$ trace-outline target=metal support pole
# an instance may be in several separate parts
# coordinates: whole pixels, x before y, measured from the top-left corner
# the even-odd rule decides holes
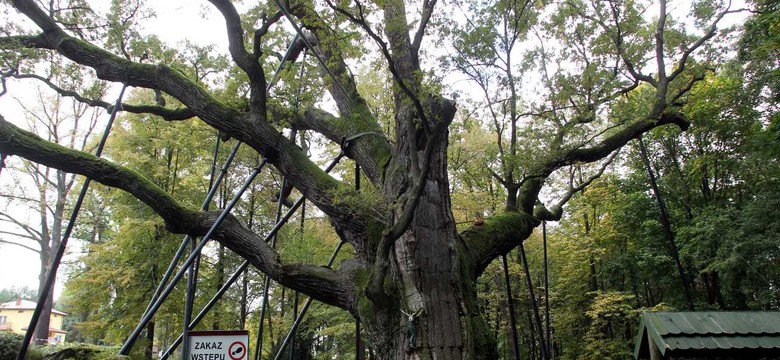
[[[190,322],[186,330],[193,330],[217,302],[237,280],[240,276],[244,274],[249,264],[249,261],[244,261],[236,271],[218,291],[197,315]],[[167,359],[183,341],[185,332],[175,340],[169,348],[159,359],[163,360]]]
[[[206,197],[201,207],[201,211],[206,211],[209,205],[225,176],[229,167],[234,159],[242,143],[238,142],[234,146],[230,154],[226,160],[217,179],[213,182],[213,169],[210,179],[210,187]],[[152,306],[156,301],[171,276],[187,245],[191,241],[188,234],[183,240],[179,249],[169,265],[153,296],[144,312],[144,316],[148,313]],[[266,91],[269,91],[276,82],[279,74],[283,66],[285,61],[289,59],[295,42],[300,36],[296,34],[266,87]],[[218,152],[219,138],[218,137],[214,160],[215,162]],[[214,168],[214,162],[211,167]]]
[[[527,284],[534,314],[535,322],[539,336],[541,353],[544,360],[549,360],[545,338],[541,323],[538,307],[534,294],[532,281],[523,244],[522,241],[518,246],[520,253],[526,276]]]
[[[244,261],[238,269],[218,291],[196,317],[192,321],[189,327],[190,331],[196,326],[221,297],[246,269],[249,265],[249,261]],[[303,204],[304,198],[301,197],[275,225],[262,241],[267,243],[292,216],[298,208]],[[161,360],[163,360],[170,356],[170,354],[174,352],[176,347],[182,343],[182,335],[172,344],[168,351],[161,356]],[[330,172],[341,159],[344,155],[343,151],[329,164],[325,171]],[[329,262],[330,265],[335,259],[335,253]],[[343,241],[337,248],[337,252],[343,244]]]
[[[358,318],[356,321],[355,332],[356,360],[363,360],[364,350],[364,348],[360,333],[360,321]]]
[[[514,301],[511,290],[510,279],[508,269],[508,264],[506,255],[503,255],[502,258],[505,282],[507,297],[507,304],[509,312],[510,317],[510,321],[512,336],[512,342],[514,354],[514,360],[520,360],[520,353],[518,339],[517,328],[514,304]]]
[[[356,319],[355,328],[356,354],[356,360],[362,360],[364,353],[363,345],[360,333],[360,319],[358,318]],[[355,188],[358,193],[361,188],[361,178],[360,165],[355,161]]]
[[[16,360],[24,360],[28,348],[44,306],[47,302],[57,272],[66,248],[67,243],[72,232],[82,205],[91,182],[91,178],[86,178],[74,207],[54,258],[49,271],[44,282],[44,286],[40,291],[37,304],[32,316]],[[111,111],[108,122],[106,126],[102,137],[99,142],[95,155],[97,157],[101,156],[114,121],[118,112],[121,107],[121,102],[128,84],[123,84],[115,104]]]
[[[168,282],[175,269],[177,264],[183,255],[188,245],[192,239],[191,235],[186,235],[183,240],[179,248],[170,263],[156,289],[142,317],[147,315],[152,306],[156,301]],[[238,142],[234,147],[223,165],[219,174],[216,180],[212,181],[208,192],[201,206],[201,211],[206,211],[209,207],[210,203],[217,191],[236,155],[242,143]]]
[[[268,295],[270,288],[270,278],[266,275],[264,278],[263,294],[260,309],[260,315],[258,327],[258,332],[255,351],[255,360],[259,360],[263,344],[262,338],[264,329],[263,319],[264,321],[268,300]],[[282,182],[280,187],[275,218],[275,222],[278,224],[281,218],[282,209],[285,198],[284,192],[287,185],[287,179],[282,178]],[[275,250],[277,237],[275,233],[271,238],[271,248]],[[290,136],[291,140],[294,142],[296,131],[292,129]],[[301,197],[305,201],[305,198]]]
[[[356,163],[355,166],[355,188],[359,193],[361,186],[361,181],[360,168],[359,164]]]
[[[274,358],[274,360],[279,360],[287,345],[290,341],[301,322],[311,304],[313,300],[311,297],[308,297],[300,313],[296,318],[290,330],[285,338],[281,344],[278,352]],[[344,243],[342,240],[337,246],[332,255],[326,267],[330,268],[335,260],[340,250]]]
[[[195,261],[190,266],[188,271],[187,286],[185,305],[185,310],[183,322],[183,340],[186,345],[188,342],[188,326],[192,317],[192,313],[195,291]],[[189,359],[189,346],[182,346],[182,359]],[[191,242],[191,251],[193,254],[196,250],[197,244],[195,239],[193,238]]]
[[[293,296],[293,309],[292,313],[293,317],[294,322],[297,318],[298,311],[299,293],[296,291]],[[291,360],[295,360],[295,349],[296,345],[295,338],[294,339],[295,332],[293,332],[293,335],[290,341],[289,359]]]
[[[297,316],[298,312],[299,300],[299,292],[295,291],[293,298],[293,309],[292,313],[293,317],[293,322]],[[301,208],[301,212],[300,233],[303,239],[304,234],[306,203],[305,200]],[[295,338],[291,339],[289,355],[289,360],[294,360],[295,354]]]
[[[544,271],[545,293],[545,305],[546,329],[547,352],[548,356],[552,359],[552,353],[551,324],[550,308],[549,297],[549,269],[547,245],[547,241],[546,222],[543,221],[542,224],[543,246],[544,258]]]

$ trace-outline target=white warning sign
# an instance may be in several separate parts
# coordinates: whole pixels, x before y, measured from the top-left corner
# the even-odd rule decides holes
[[[188,331],[189,341],[189,360],[244,360],[248,359],[248,331]]]

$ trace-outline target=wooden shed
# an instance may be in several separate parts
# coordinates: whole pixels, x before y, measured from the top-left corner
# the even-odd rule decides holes
[[[780,312],[645,312],[642,316],[634,353],[635,359],[780,359]]]

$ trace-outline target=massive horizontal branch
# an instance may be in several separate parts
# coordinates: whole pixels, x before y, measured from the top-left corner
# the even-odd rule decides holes
[[[186,209],[177,203],[170,195],[150,181],[133,171],[87,153],[75,150],[44,140],[32,133],[20,129],[7,121],[0,114],[0,153],[7,155],[16,155],[36,163],[68,172],[86,176],[105,185],[125,190],[151,207],[159,215],[163,218],[171,231],[181,233],[193,228],[197,217],[197,212]]]
[[[539,222],[526,213],[515,211],[508,211],[487,217],[481,225],[475,225],[461,232],[460,235],[467,247],[470,257],[474,276],[478,277],[492,261],[500,255],[504,255],[523,241],[528,238]]]
[[[589,147],[577,147],[560,153],[552,157],[547,161],[536,171],[537,179],[528,181],[524,183],[518,196],[519,207],[524,211],[532,213],[537,202],[539,192],[544,184],[543,180],[555,171],[565,166],[581,163],[589,163],[597,161],[606,157],[611,153],[619,149],[631,140],[644,133],[657,127],[670,124],[674,124],[686,131],[690,124],[688,120],[682,113],[676,112],[662,113],[656,115],[651,115],[627,125],[602,139],[596,145]]]
[[[46,141],[34,134],[20,129],[0,116],[0,153],[7,155],[16,155],[46,166],[82,175],[105,185],[126,191],[146,204],[164,220],[169,231],[176,233],[183,233],[199,236],[205,235],[219,216],[218,212],[201,213],[183,207],[166,192],[149,180],[133,171],[93,155]],[[352,311],[354,288],[348,277],[329,269],[303,264],[283,264],[278,254],[256,234],[247,228],[234,217],[229,216],[217,230],[214,238],[249,261],[254,266],[284,286],[298,290],[316,299]]]
[[[682,113],[665,113],[656,118],[648,118],[633,123],[606,137],[595,146],[587,148],[580,148],[574,149],[566,153],[560,158],[553,160],[550,165],[557,168],[579,162],[593,162],[604,158],[614,151],[620,148],[633,139],[647,131],[657,127],[669,124],[675,124],[683,130],[685,130],[691,125]]]
[[[476,276],[479,275],[490,262],[497,257],[506,253],[530,235],[533,229],[541,219],[560,219],[562,207],[572,194],[588,184],[604,171],[604,167],[612,160],[611,156],[595,175],[578,186],[571,189],[571,193],[566,196],[550,210],[540,207],[536,208],[539,192],[544,184],[544,179],[554,171],[562,167],[579,163],[590,163],[607,157],[633,139],[645,132],[662,125],[675,124],[684,130],[688,128],[689,122],[681,113],[665,113],[654,117],[648,117],[628,125],[607,136],[594,146],[586,148],[575,148],[553,157],[540,168],[538,176],[526,179],[518,196],[519,212],[508,212],[486,219],[483,225],[470,227],[461,234],[471,252]]]

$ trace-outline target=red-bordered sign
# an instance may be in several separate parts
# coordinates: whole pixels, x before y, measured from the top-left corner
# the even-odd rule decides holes
[[[240,331],[194,331],[188,332],[189,354],[189,360],[248,360],[248,331],[242,330]]]
[[[228,348],[228,357],[232,360],[240,360],[245,358],[247,351],[246,344],[241,341],[234,341]]]

